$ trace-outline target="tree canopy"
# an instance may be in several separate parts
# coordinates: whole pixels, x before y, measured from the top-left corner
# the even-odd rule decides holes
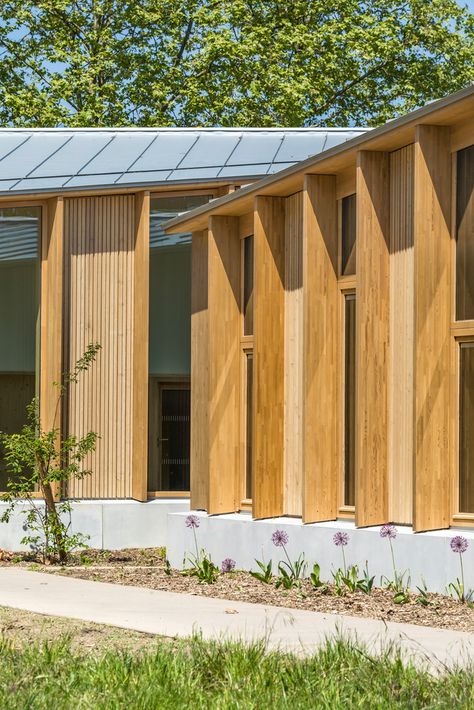
[[[235,126],[374,125],[473,82],[474,78],[474,16],[454,0],[38,0],[3,0],[0,9],[0,116],[1,125],[26,126],[158,126],[212,125]]]

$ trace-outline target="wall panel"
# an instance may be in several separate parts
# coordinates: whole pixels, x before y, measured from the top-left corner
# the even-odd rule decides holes
[[[255,519],[282,515],[284,508],[284,399],[285,391],[284,368],[285,347],[284,338],[285,316],[285,198],[258,196],[255,201],[254,260],[255,265],[254,360],[254,392],[255,396],[253,450],[254,461],[253,512]]]
[[[397,523],[411,524],[412,518],[414,435],[414,277],[413,202],[414,146],[410,145],[390,154],[390,356],[389,390],[390,394],[389,429],[389,519]]]
[[[389,232],[390,228],[389,211],[390,200],[389,157],[385,152],[359,151],[357,161],[357,304],[356,310],[357,328],[357,371],[356,436],[357,442],[356,465],[356,524],[360,527],[388,522],[388,434],[389,318]]]
[[[417,531],[449,527],[451,512],[450,441],[449,431],[450,417],[450,326],[451,304],[450,234],[451,216],[451,164],[449,127],[420,125],[416,129],[414,195],[415,289],[415,463],[414,490],[414,526]]]
[[[240,500],[240,401],[241,391],[240,368],[240,269],[241,249],[238,217],[211,217],[209,224],[208,267],[208,280],[209,392],[209,499],[208,510],[210,514],[238,511]]]
[[[303,193],[299,192],[287,198],[285,210],[285,368],[284,378],[285,396],[285,428],[284,469],[285,473],[284,506],[285,514],[298,516],[302,516],[303,476],[303,427],[302,423],[303,395]]]
[[[190,452],[191,508],[207,510],[209,498],[209,323],[208,300],[208,230],[201,232],[193,233],[192,242],[191,325],[191,443]]]
[[[81,377],[78,384],[71,386],[65,414],[67,431],[80,437],[91,429],[100,435],[96,451],[88,457],[85,464],[93,474],[71,484],[68,491],[69,497],[92,498],[127,498],[132,496],[134,296],[135,195],[119,196],[65,199],[65,267],[64,280],[65,296],[64,355],[65,367],[71,368],[90,342],[100,342],[102,349],[90,370]]]
[[[317,175],[305,175],[304,210],[303,258],[304,280],[304,346],[303,355],[304,377],[304,493],[303,518],[306,523],[337,518],[338,484],[340,466],[339,453],[338,424],[341,414],[338,398],[339,356],[339,291],[337,281],[337,209],[335,176]]]

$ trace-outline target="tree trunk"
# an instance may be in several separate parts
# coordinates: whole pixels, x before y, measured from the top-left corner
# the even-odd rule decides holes
[[[60,563],[63,564],[67,562],[67,551],[64,536],[62,530],[62,525],[56,507],[51,483],[45,481],[45,475],[44,466],[42,461],[37,461],[38,468],[40,472],[40,487],[51,522],[51,531],[55,541]]]

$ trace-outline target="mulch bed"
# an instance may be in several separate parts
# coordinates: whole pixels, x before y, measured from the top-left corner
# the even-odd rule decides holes
[[[313,589],[309,581],[303,581],[299,589],[286,590],[262,583],[252,577],[246,572],[236,572],[220,575],[214,584],[202,584],[194,577],[186,576],[175,570],[166,574],[165,553],[162,549],[126,550],[115,552],[88,549],[85,553],[74,555],[69,564],[64,567],[41,564],[30,555],[14,554],[0,551],[0,565],[18,565],[39,571],[90,580],[213,597],[230,600],[353,616],[367,617],[389,621],[460,630],[474,633],[474,605],[461,603],[451,598],[436,594],[428,594],[430,605],[425,607],[416,602],[417,593],[413,593],[408,603],[402,605],[393,603],[393,592],[377,588],[369,595],[358,592],[337,596],[329,584],[329,593],[324,594]]]

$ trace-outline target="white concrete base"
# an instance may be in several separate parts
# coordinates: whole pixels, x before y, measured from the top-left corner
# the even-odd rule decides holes
[[[280,518],[255,521],[246,513],[214,516],[192,511],[199,517],[200,525],[196,531],[199,547],[207,550],[216,564],[220,565],[223,559],[228,557],[235,560],[238,569],[258,569],[255,559],[267,562],[272,559],[275,573],[279,561],[285,559],[283,551],[272,544],[271,535],[277,529],[286,531],[289,538],[287,549],[290,557],[293,561],[303,552],[308,562],[308,575],[316,561],[321,566],[321,579],[328,581],[332,580],[331,571],[343,565],[341,548],[334,545],[333,536],[339,530],[349,533],[349,543],[345,548],[346,564],[358,564],[361,569],[368,563],[370,575],[376,575],[375,584],[379,587],[381,575],[393,578],[389,541],[380,537],[380,527],[356,529],[351,521],[340,521],[303,525],[300,519],[290,518]],[[452,552],[449,543],[454,535],[462,534],[469,542],[469,548],[463,555],[466,589],[474,588],[474,530],[454,529],[415,534],[410,527],[397,526],[398,534],[393,544],[398,572],[409,570],[411,580],[410,585],[413,590],[425,580],[429,591],[446,593],[446,586],[460,575],[459,555]],[[185,526],[186,513],[179,512],[168,515],[167,546],[167,555],[173,568],[182,568],[185,554],[195,552],[193,531]]]
[[[156,499],[143,503],[131,500],[86,500],[72,502],[71,531],[91,536],[87,544],[93,548],[114,550],[113,549],[157,547],[166,545],[168,512],[189,511],[189,499],[177,498],[179,499]],[[25,517],[21,511],[27,509],[27,503],[22,503],[18,508],[8,524],[0,522],[0,548],[15,551],[26,550],[27,546],[21,545],[21,540],[26,534],[24,527]],[[7,505],[0,502],[0,516],[4,511]],[[39,500],[38,505],[43,505]]]

